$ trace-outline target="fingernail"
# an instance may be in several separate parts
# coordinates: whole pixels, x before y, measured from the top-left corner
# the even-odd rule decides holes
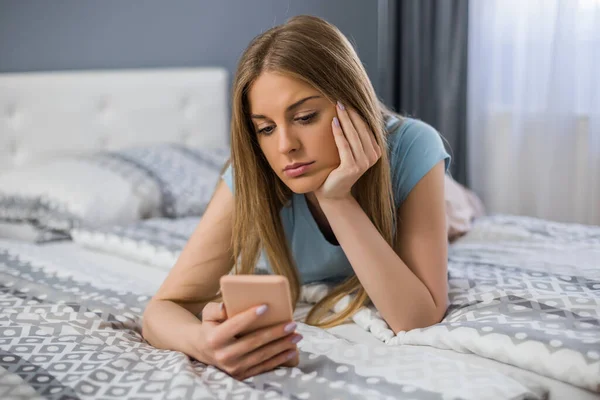
[[[262,305],[256,309],[256,313],[257,315],[261,315],[265,313],[267,310],[267,305]]]
[[[220,305],[220,311],[223,311],[224,307],[224,303],[221,302]]]
[[[340,125],[339,121],[337,117],[334,117],[333,120],[335,126],[339,128],[340,126]]]
[[[302,340],[303,336],[298,334],[299,335],[294,335],[292,339],[291,340],[292,343],[296,344]]]
[[[345,110],[345,108],[343,104],[339,101],[337,101],[337,105],[340,110]]]
[[[295,322],[291,322],[284,327],[284,331],[288,333],[293,332],[297,325]]]
[[[295,350],[291,350],[293,351],[290,351],[286,357],[287,360],[289,360],[293,358],[297,355],[297,352]]]

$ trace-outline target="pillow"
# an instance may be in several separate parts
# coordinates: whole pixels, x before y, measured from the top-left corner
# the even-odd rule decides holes
[[[149,146],[130,148],[117,151],[104,151],[87,154],[57,157],[19,168],[0,175],[0,222],[29,225],[42,232],[69,233],[72,229],[82,227],[97,227],[134,222],[142,219],[159,216],[176,217],[202,214],[208,203],[218,181],[221,168],[230,152],[226,149],[199,150],[172,144],[161,144]]]
[[[156,215],[173,218],[202,215],[210,200],[220,178],[221,170],[229,156],[229,149],[222,149],[198,150],[175,144],[157,146],[132,148],[115,153],[113,156],[132,164],[142,171],[158,185],[160,193],[160,203]]]
[[[158,188],[154,182],[144,177],[137,179],[135,170],[130,168],[119,172],[119,162],[115,162],[98,155],[83,157],[68,157],[58,158],[20,168],[0,175],[0,221],[29,224],[45,231],[67,232],[74,227],[86,225],[95,226],[133,221],[150,216],[158,203]]]
[[[116,225],[94,228],[78,228],[71,231],[72,240],[84,247],[99,251],[118,255],[126,259],[149,264],[162,269],[170,269],[174,264],[183,248],[199,222],[200,217],[187,217],[178,219],[154,218],[127,224]]]
[[[183,249],[199,222],[201,217],[187,217],[178,219],[160,218],[153,218],[129,224],[116,225],[97,228],[78,228],[71,231],[73,241],[83,246],[94,250],[118,255],[125,259],[146,263],[159,268],[168,270],[174,265]],[[265,273],[267,268],[264,254],[261,254],[257,268],[257,273]]]
[[[475,193],[457,182],[450,176],[446,174],[445,179],[445,198],[448,241],[453,242],[467,233],[472,229],[474,220],[485,215],[485,209],[482,202]]]
[[[1,222],[0,220],[0,239],[9,239],[29,242],[34,243],[44,243],[59,240],[68,240],[71,238],[68,234],[47,230],[40,229],[34,225],[29,223],[21,223]]]

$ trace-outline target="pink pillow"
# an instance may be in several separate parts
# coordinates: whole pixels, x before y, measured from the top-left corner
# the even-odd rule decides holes
[[[482,202],[475,193],[460,184],[448,175],[446,175],[445,184],[445,196],[447,223],[448,239],[451,243],[471,230],[474,219],[485,215],[484,207]]]

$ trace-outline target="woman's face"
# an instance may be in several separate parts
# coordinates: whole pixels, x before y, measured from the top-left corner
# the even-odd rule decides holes
[[[295,193],[306,193],[314,191],[321,186],[331,171],[339,166],[340,161],[332,130],[332,121],[336,113],[335,104],[329,101],[311,86],[299,80],[280,74],[269,72],[263,72],[249,89],[248,97],[252,121],[259,144],[268,162],[279,178]]]

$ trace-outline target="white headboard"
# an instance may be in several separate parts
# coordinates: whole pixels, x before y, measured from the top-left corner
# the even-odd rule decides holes
[[[218,68],[194,68],[190,69],[153,69],[42,72],[44,73],[10,73],[0,74],[0,172],[52,154],[100,149],[115,149],[135,145],[162,142],[177,142],[196,147],[212,148],[228,146],[228,90],[226,70]]]

